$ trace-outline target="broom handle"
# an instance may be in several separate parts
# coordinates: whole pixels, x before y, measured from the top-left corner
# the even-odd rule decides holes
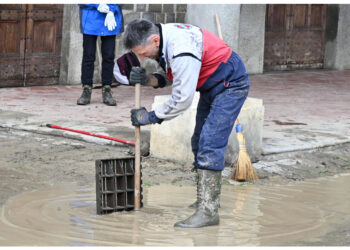
[[[258,177],[250,162],[249,156],[247,153],[247,157],[249,161],[250,165],[250,167],[245,166],[245,167],[242,166],[245,171],[239,171],[237,177],[236,175],[237,180],[245,181],[247,179],[245,170],[246,171],[250,172],[248,171],[252,170],[254,178],[249,177],[249,173],[248,174],[248,178],[254,179],[258,179]],[[239,138],[240,136],[244,144],[245,151],[246,151],[244,138],[241,130],[240,129],[240,133],[237,133],[237,127],[239,127],[241,129],[241,126],[237,126],[237,125],[241,125],[240,124],[237,116],[236,120],[236,131],[238,142],[239,144],[240,142]],[[222,39],[223,41],[221,30],[218,14],[217,16],[217,12],[215,15],[218,33],[221,40]],[[241,152],[241,145],[239,145],[240,149]],[[235,170],[237,169],[237,166],[236,165]]]
[[[217,12],[215,15],[217,27],[219,38],[223,40],[223,36],[222,35],[220,23],[219,18]]]
[[[216,12],[215,16],[217,28],[218,32],[219,38],[223,40],[221,29],[219,18],[218,14]],[[238,125],[239,123],[239,121],[237,117],[236,122]]]
[[[134,209],[139,211],[140,207],[140,162],[141,158],[140,149],[140,126],[135,126],[135,177],[135,185],[134,196],[135,204]],[[140,108],[141,90],[141,84],[136,82],[135,87],[135,108],[138,109]]]

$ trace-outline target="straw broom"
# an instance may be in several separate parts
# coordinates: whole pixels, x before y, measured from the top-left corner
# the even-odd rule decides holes
[[[237,140],[239,145],[239,149],[238,158],[235,164],[235,166],[233,172],[230,176],[230,179],[238,181],[255,180],[259,178],[252,164],[246,147],[245,140],[243,133],[242,127],[237,118],[236,120],[236,132]],[[216,22],[219,36],[223,41],[221,30],[219,19],[217,14],[215,14]]]
[[[234,168],[233,173],[229,176],[230,179],[238,181],[255,180],[259,178],[253,166],[252,165],[246,146],[241,124],[240,125],[237,118],[236,132],[237,140],[239,145],[239,149],[238,158],[234,166]]]

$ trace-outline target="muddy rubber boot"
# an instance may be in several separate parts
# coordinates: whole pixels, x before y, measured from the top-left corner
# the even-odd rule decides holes
[[[195,170],[191,170],[195,172],[195,181],[197,188],[197,197],[196,201],[188,206],[190,208],[197,208],[198,206],[199,201],[200,203],[200,198],[199,194],[200,192],[199,188],[198,181],[199,178],[198,173],[196,168],[193,169]]]
[[[198,183],[199,196],[200,198],[196,212],[191,216],[185,220],[175,223],[174,227],[189,228],[195,228],[208,226],[215,225],[219,225],[219,217],[218,210],[220,201],[221,183],[221,171],[204,170],[198,169],[198,174],[199,178]]]
[[[112,97],[111,90],[111,86],[109,85],[105,85],[104,87],[103,85],[102,91],[103,103],[104,103],[109,106],[116,106],[116,100]]]
[[[85,105],[89,104],[91,99],[92,87],[88,85],[83,85],[83,92],[78,100],[77,99],[77,104],[80,105]]]

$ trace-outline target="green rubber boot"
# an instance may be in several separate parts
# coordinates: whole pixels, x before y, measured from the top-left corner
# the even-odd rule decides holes
[[[177,222],[174,226],[184,228],[195,228],[208,226],[215,225],[219,225],[219,217],[218,210],[220,201],[221,185],[221,171],[204,170],[198,169],[198,190],[199,192],[197,202],[198,200],[198,206],[194,214],[185,220]]]
[[[112,96],[111,91],[111,87],[110,85],[106,85],[102,87],[102,91],[103,103],[104,103],[109,106],[116,106],[116,101]]]
[[[83,85],[83,92],[78,100],[77,99],[77,104],[80,105],[85,105],[89,104],[91,99],[92,87],[88,85]]]

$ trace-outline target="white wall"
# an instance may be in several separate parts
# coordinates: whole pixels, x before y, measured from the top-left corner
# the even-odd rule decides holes
[[[208,30],[214,34],[218,35],[216,22],[215,19],[215,14],[217,13],[219,17],[221,29],[224,41],[236,52],[238,48],[239,31],[240,9],[241,4],[220,4],[216,5],[212,4],[189,4],[187,8],[187,14],[186,12],[185,22],[191,24],[195,25]]]
[[[216,12],[219,16],[223,39],[231,48],[233,50],[240,55],[244,62],[249,73],[263,73],[263,62],[265,27],[265,13],[266,5],[264,4],[257,5],[231,4],[188,4],[185,22],[204,28],[218,35],[215,19]]]
[[[337,39],[336,54],[335,66],[334,68],[339,70],[350,69],[350,14],[350,5],[338,5],[340,6],[339,11],[338,33]]]

